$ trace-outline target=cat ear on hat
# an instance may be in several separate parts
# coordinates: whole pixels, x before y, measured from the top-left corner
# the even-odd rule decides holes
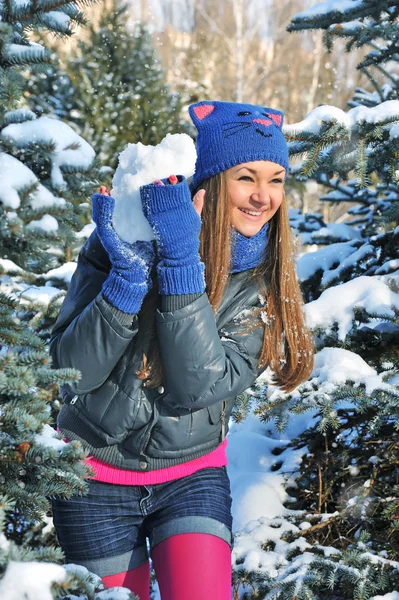
[[[215,107],[213,103],[205,101],[200,102],[189,106],[189,114],[194,124],[198,129],[198,125],[199,125],[211,115]]]
[[[282,129],[284,120],[284,115],[282,112],[278,111],[273,111],[269,108],[265,108],[265,112],[266,111],[269,118],[273,120],[276,125],[281,129]]]

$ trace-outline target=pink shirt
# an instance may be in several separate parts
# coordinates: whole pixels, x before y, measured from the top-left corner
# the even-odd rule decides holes
[[[221,444],[213,451],[203,456],[188,462],[161,469],[154,470],[144,473],[137,471],[121,469],[104,462],[92,456],[88,456],[85,462],[94,470],[95,474],[91,479],[107,483],[126,485],[141,485],[163,483],[184,477],[192,474],[201,469],[211,467],[219,467],[228,465],[226,452],[227,444],[227,438],[225,438]],[[64,442],[69,442],[69,438],[64,438]],[[57,428],[58,433],[62,432]]]
[[[140,485],[164,483],[190,475],[199,470],[204,468],[225,466],[228,464],[226,452],[227,442],[226,437],[221,444],[213,451],[203,456],[188,462],[161,469],[146,472],[142,472],[117,468],[94,457],[90,456],[85,461],[95,471],[95,475],[92,479],[103,482],[124,485]]]

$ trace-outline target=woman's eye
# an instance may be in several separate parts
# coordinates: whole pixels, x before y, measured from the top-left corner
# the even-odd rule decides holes
[[[280,178],[277,178],[273,179],[273,182],[278,183],[280,183],[284,184],[284,180]]]
[[[240,180],[251,181],[253,181],[253,178],[249,176],[242,176],[238,179]]]

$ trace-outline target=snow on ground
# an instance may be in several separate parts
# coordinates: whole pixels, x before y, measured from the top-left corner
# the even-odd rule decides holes
[[[110,194],[116,199],[113,221],[113,225],[122,239],[131,243],[139,239],[148,241],[154,239],[152,229],[144,216],[142,209],[139,190],[140,186],[148,184],[157,179],[163,179],[172,174],[190,176],[194,173],[196,157],[195,145],[191,137],[186,134],[169,134],[156,146],[146,146],[141,143],[130,144],[119,154],[119,163],[113,179],[113,187]]]

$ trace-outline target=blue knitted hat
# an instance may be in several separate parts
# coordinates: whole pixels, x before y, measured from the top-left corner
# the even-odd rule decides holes
[[[192,189],[195,190],[206,179],[241,163],[261,160],[265,160],[277,163],[288,171],[288,147],[282,131],[284,114],[280,111],[260,106],[239,103],[215,101],[202,101],[189,106],[189,114],[198,131],[196,143],[197,151],[197,158],[195,172],[192,183]]]

